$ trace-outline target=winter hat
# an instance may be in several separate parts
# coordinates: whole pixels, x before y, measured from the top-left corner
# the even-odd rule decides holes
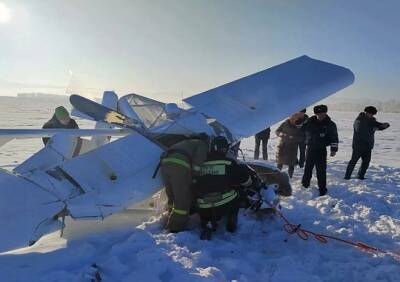
[[[374,115],[377,114],[377,111],[376,107],[372,106],[367,106],[366,108],[365,106],[364,112]]]
[[[65,119],[65,118],[69,118],[69,114],[68,111],[62,106],[60,106],[55,109],[55,115],[58,120]]]
[[[303,109],[298,112],[305,113],[306,113],[306,108]]]
[[[314,110],[314,114],[325,113],[327,113],[328,109],[329,108],[325,105],[321,105],[323,104],[315,106],[313,110]]]

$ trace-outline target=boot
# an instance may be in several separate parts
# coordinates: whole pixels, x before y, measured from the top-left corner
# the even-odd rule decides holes
[[[327,189],[326,188],[324,189],[320,189],[319,192],[319,196],[323,196],[327,194]]]
[[[202,231],[201,229],[200,239],[203,240],[211,240],[212,234],[212,232],[216,231],[216,226],[210,222],[208,221],[209,222],[202,221],[201,223]]]
[[[309,188],[310,184],[310,182],[305,182],[307,181],[302,180],[302,186],[305,188]]]
[[[211,240],[213,230],[209,228],[204,228],[201,230],[200,239],[203,240]]]
[[[236,212],[233,214],[228,214],[227,219],[226,225],[226,229],[227,231],[232,233],[236,231],[237,227],[238,213]]]
[[[292,178],[293,176],[294,170],[294,166],[289,166],[288,171],[289,177]]]

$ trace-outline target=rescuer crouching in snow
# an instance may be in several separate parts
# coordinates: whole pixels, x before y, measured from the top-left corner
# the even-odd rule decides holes
[[[229,232],[235,232],[237,228],[237,221],[240,204],[240,191],[241,187],[246,187],[251,185],[252,181],[249,173],[245,166],[240,165],[233,159],[226,156],[229,148],[228,140],[222,136],[218,136],[213,139],[211,143],[211,149],[204,163],[201,165],[199,174],[195,179],[195,184],[193,188],[193,192],[196,198],[196,202],[197,210],[200,216],[202,232],[199,238],[208,240],[211,239],[211,233],[216,230],[218,221],[225,216],[226,218],[226,230]]]
[[[208,136],[205,134],[199,134],[196,138],[192,138],[181,141],[172,146],[161,156],[160,165],[161,174],[165,187],[168,200],[169,212],[170,212],[166,227],[170,232],[178,232],[186,230],[187,228],[191,206],[194,199],[192,193],[193,175],[200,170],[200,166],[206,159],[209,148],[208,141]]]

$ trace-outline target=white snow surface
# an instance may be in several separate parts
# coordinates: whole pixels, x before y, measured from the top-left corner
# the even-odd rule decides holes
[[[31,247],[0,254],[0,281],[101,281],[127,281],[294,281],[399,281],[400,262],[389,256],[380,256],[363,252],[351,246],[330,240],[327,244],[322,244],[311,237],[306,241],[284,232],[282,220],[273,216],[257,219],[243,210],[240,215],[238,231],[234,234],[226,233],[221,225],[211,241],[199,241],[199,220],[194,216],[191,222],[192,230],[171,235],[161,228],[165,218],[161,215],[149,217],[137,226],[127,219],[123,224],[105,225],[100,229],[90,221],[77,226],[61,239],[59,231],[46,236]],[[400,137],[399,114],[377,114],[378,120],[390,122],[392,126],[388,130],[376,133],[376,142],[366,180],[352,179],[348,181],[343,180],[344,171],[351,154],[352,122],[358,113],[333,112],[329,114],[337,124],[341,141],[338,156],[328,159],[328,196],[317,197],[316,181],[314,177],[310,189],[301,188],[302,169],[296,168],[292,182],[293,196],[281,200],[283,214],[291,221],[313,231],[361,242],[386,250],[400,252]],[[20,140],[8,144],[0,150],[0,167],[9,169],[40,148],[40,141],[25,142]],[[0,113],[0,127],[13,128],[39,127],[52,110],[42,110],[44,105],[38,105],[39,112],[32,111],[33,117],[28,120],[22,116],[12,119],[11,115],[21,113],[16,108],[8,107]],[[252,159],[254,139],[250,138],[241,142],[246,158]],[[269,146],[270,160],[273,164],[277,139],[274,135],[274,125]],[[107,219],[116,222],[122,218]],[[135,215],[122,214],[124,218]],[[6,228],[6,224],[2,224],[1,228]]]

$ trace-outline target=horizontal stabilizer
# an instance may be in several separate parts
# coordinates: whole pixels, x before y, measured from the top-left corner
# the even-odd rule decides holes
[[[350,70],[340,66],[313,59],[307,56],[303,56],[218,87],[183,100],[193,106],[198,111],[217,120],[230,130],[233,135],[238,138],[248,137],[311,105],[328,96],[354,83],[354,75]]]
[[[75,109],[86,115],[90,116],[93,120],[97,121],[101,121],[109,123],[123,127],[127,126],[134,127],[141,127],[141,123],[138,121],[130,118],[114,110],[107,107],[96,102],[78,95],[70,95],[70,102]]]

